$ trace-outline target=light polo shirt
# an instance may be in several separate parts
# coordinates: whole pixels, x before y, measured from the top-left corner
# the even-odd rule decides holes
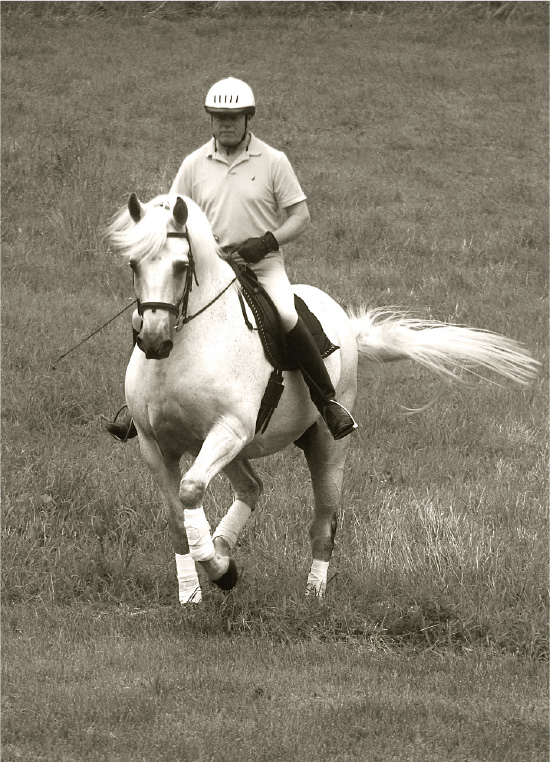
[[[178,193],[189,197],[198,204],[207,216],[213,231],[222,247],[238,245],[248,238],[264,235],[266,231],[275,231],[285,220],[282,210],[307,198],[301,188],[298,180],[286,155],[251,135],[248,147],[232,165],[216,149],[214,138],[185,158],[172,185],[170,193]]]

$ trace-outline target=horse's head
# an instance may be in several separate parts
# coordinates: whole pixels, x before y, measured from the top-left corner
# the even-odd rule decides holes
[[[141,318],[141,328],[136,342],[148,359],[160,360],[169,356],[173,346],[173,330],[181,324],[194,273],[194,262],[186,225],[188,217],[188,205],[182,196],[160,196],[145,204],[141,203],[135,194],[131,194],[127,208],[120,213],[107,231],[107,236],[112,244],[122,252],[132,269],[139,314]]]

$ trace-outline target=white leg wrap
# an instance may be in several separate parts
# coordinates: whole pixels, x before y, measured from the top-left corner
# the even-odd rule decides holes
[[[329,562],[322,561],[313,559],[310,571],[307,580],[306,595],[315,595],[319,597],[323,597],[326,590]]]
[[[236,545],[238,537],[250,515],[252,510],[248,505],[237,498],[234,502],[227,513],[220,522],[214,534],[214,538],[219,537],[223,538],[228,544],[232,552]]]
[[[184,509],[184,524],[190,549],[190,553],[194,561],[207,561],[211,559],[215,556],[215,551],[210,533],[210,526],[205,516],[203,508],[201,507],[195,509]]]
[[[182,555],[175,553],[177,576],[179,591],[179,600],[180,604],[199,603],[202,599],[202,594],[194,561],[191,554]]]

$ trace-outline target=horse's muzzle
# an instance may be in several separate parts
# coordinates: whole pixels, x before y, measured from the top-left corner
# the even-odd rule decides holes
[[[155,343],[145,343],[139,335],[136,341],[137,346],[144,352],[146,359],[160,360],[168,357],[173,347],[173,341],[169,339],[162,340]]]

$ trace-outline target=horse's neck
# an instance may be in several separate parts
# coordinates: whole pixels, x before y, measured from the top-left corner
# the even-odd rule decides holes
[[[216,394],[215,390],[221,385],[227,386],[227,374],[238,380],[249,374],[254,351],[258,350],[259,358],[263,357],[261,348],[254,345],[257,336],[247,325],[243,316],[243,308],[239,299],[235,273],[229,264],[220,259],[216,266],[207,270],[197,268],[197,273],[199,285],[195,284],[189,298],[186,323],[179,334],[177,342],[179,356],[186,358],[184,365],[187,370],[191,369],[194,381],[204,378],[212,388],[212,394]],[[212,382],[212,364],[214,358],[220,376]]]
[[[192,314],[202,309],[213,300],[217,302],[227,297],[226,287],[234,280],[235,276],[231,267],[216,255],[215,257],[209,257],[207,261],[202,260],[196,263],[195,267],[196,279],[193,279],[192,288],[189,298],[188,305],[188,313]]]

